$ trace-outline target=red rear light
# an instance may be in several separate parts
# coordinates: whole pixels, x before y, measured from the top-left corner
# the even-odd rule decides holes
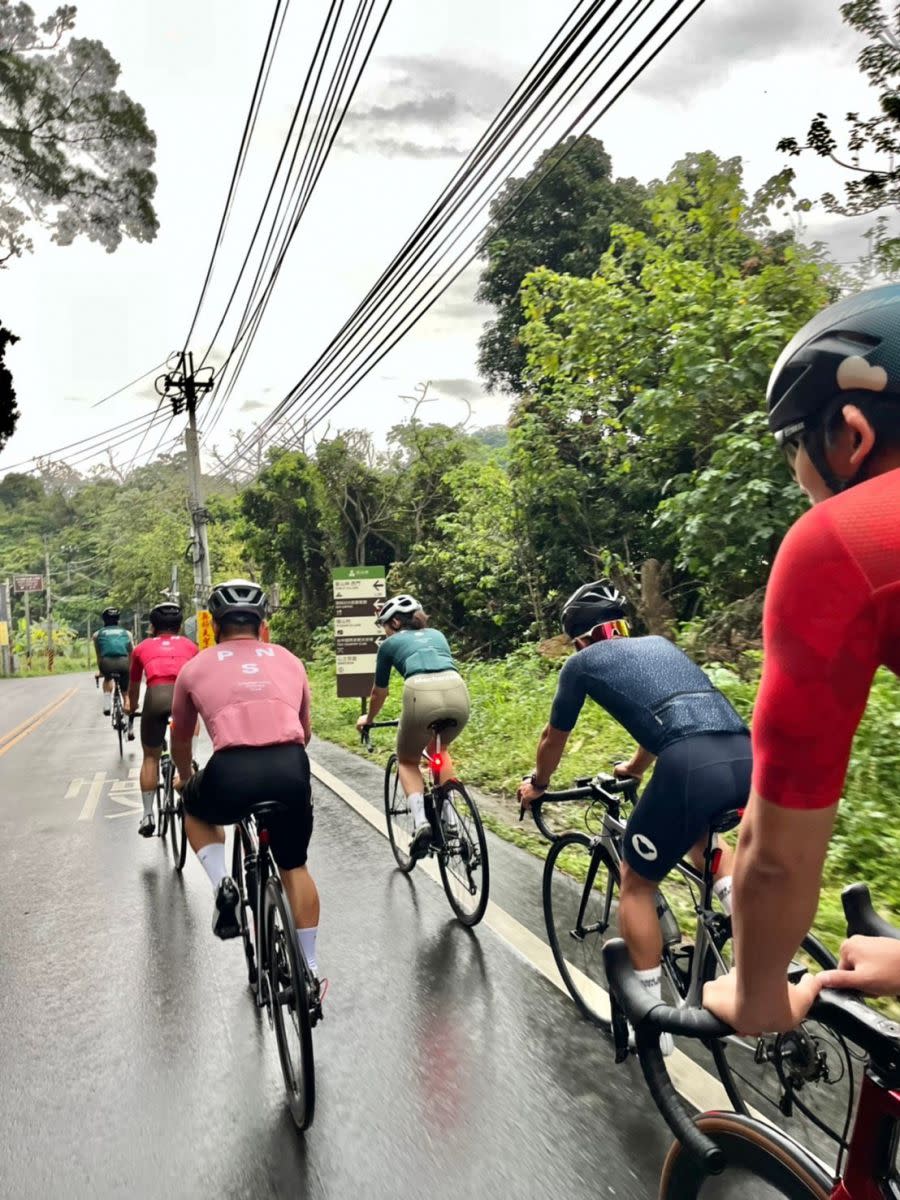
[[[434,771],[438,773],[443,769],[444,761],[442,754],[437,753],[432,756],[431,761],[431,766]]]

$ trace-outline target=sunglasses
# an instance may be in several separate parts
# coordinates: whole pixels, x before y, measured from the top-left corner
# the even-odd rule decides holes
[[[802,445],[805,431],[804,427],[800,425],[791,427],[776,434],[776,442],[784,455],[788,466],[792,474],[796,474],[795,465],[799,450]]]

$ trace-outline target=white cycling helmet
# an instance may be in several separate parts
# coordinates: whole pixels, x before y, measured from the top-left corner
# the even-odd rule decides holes
[[[416,612],[422,611],[422,606],[414,597],[408,594],[401,594],[387,599],[375,619],[378,626],[383,626],[392,618],[396,616],[410,616]]]

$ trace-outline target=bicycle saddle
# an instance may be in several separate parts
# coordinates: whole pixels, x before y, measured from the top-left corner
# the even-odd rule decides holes
[[[727,832],[736,827],[740,823],[745,809],[737,809],[735,810],[729,810],[719,815],[710,825],[710,831],[716,833],[722,833]]]
[[[251,809],[251,813],[257,821],[263,821],[267,818],[286,814],[288,810],[287,806],[278,801],[266,800],[261,800],[254,803]]]
[[[444,718],[434,721],[428,725],[428,729],[438,734],[449,728],[456,727],[458,723],[456,719],[452,718]]]

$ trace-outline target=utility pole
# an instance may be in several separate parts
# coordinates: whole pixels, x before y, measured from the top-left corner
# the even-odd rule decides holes
[[[45,556],[45,570],[46,574],[45,583],[46,617],[48,670],[52,672],[54,668],[54,659],[52,613],[51,592],[50,561],[48,544],[46,536],[44,540]]]
[[[25,618],[26,628],[26,665],[30,671],[32,663],[32,637],[31,626],[30,603],[30,590],[25,590],[24,595]]]
[[[10,590],[9,579],[4,582],[0,582],[0,622],[4,622],[6,635],[0,643],[0,670],[4,676],[11,675],[13,670],[12,649],[12,644],[14,640],[12,633],[12,618],[10,598]]]
[[[171,401],[174,416],[187,410],[188,424],[185,432],[189,493],[189,503],[192,527],[192,555],[194,579],[194,602],[197,609],[204,608],[211,586],[211,577],[207,531],[208,515],[203,502],[201,466],[196,418],[196,408],[199,397],[213,387],[212,368],[208,368],[209,375],[199,380],[195,371],[192,352],[181,352],[177,369],[159,377],[163,382],[162,394]]]

